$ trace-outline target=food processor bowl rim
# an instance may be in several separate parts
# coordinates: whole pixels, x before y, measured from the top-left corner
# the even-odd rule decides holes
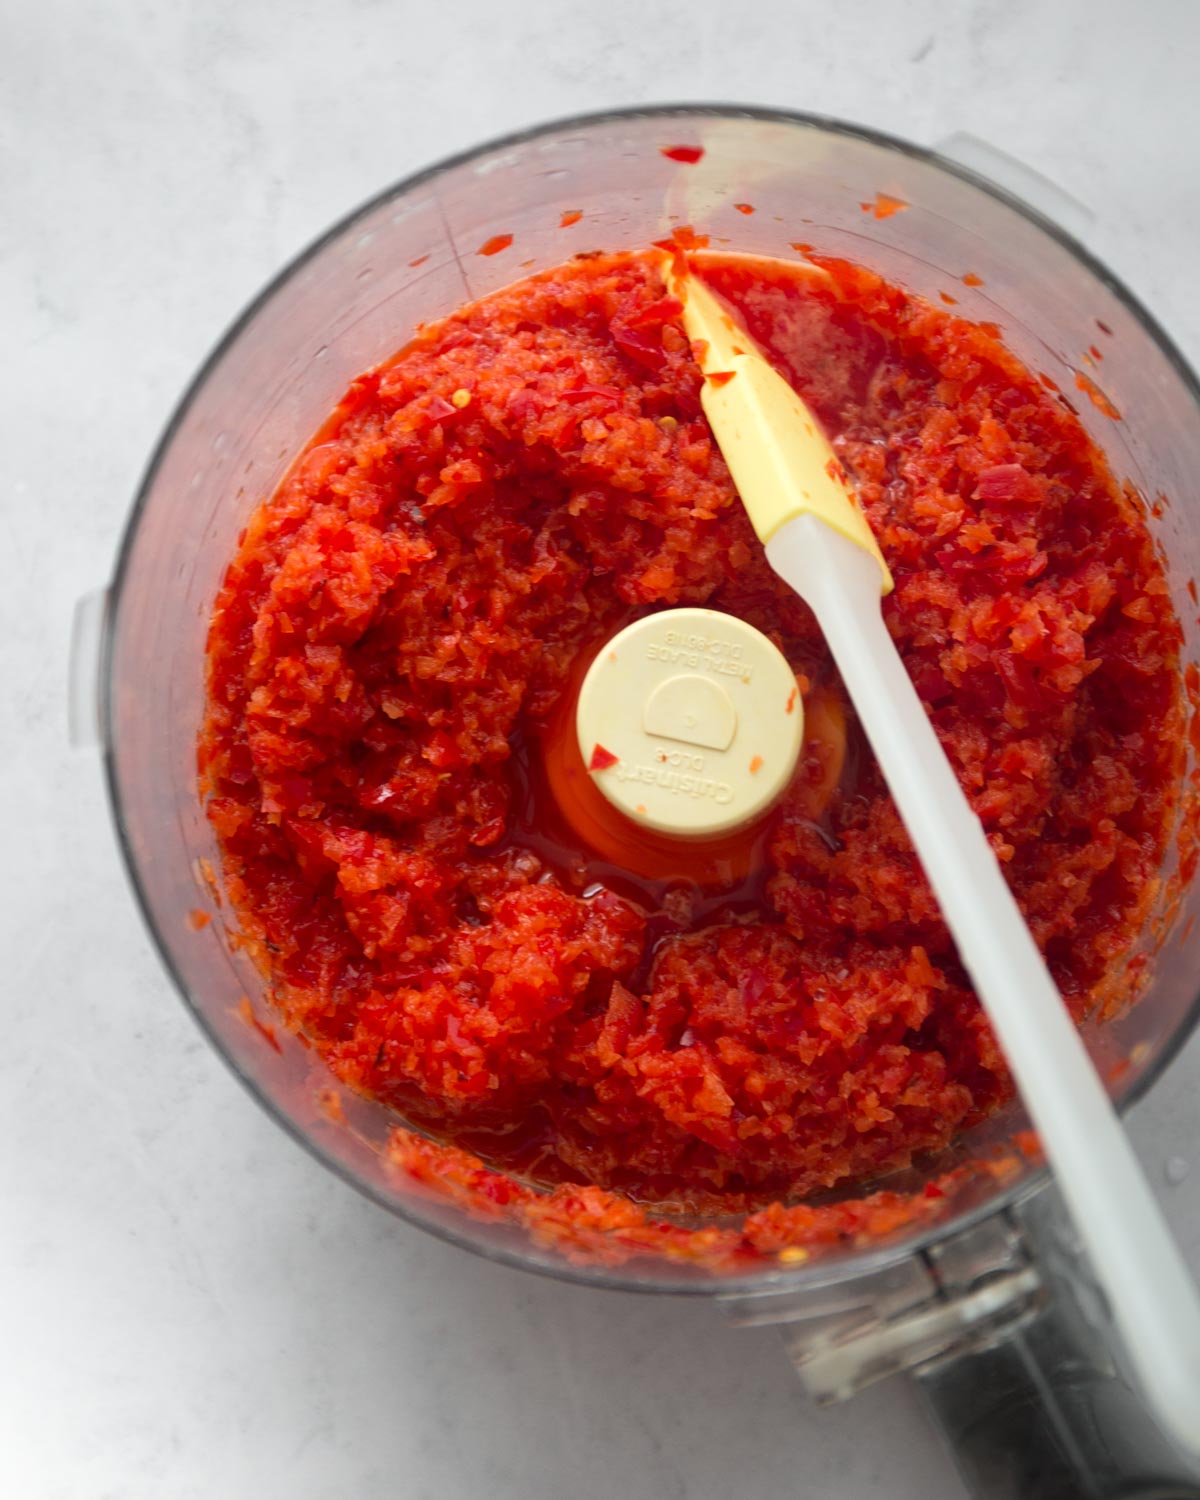
[[[1022,217],[1068,252],[1121,302],[1156,344],[1200,410],[1200,380],[1183,354],[1155,317],[1123,282],[1079,240],[1007,189],[935,151],[876,129],[814,113],[742,104],[685,102],[624,107],[566,116],[516,130],[455,153],[402,178],[349,211],[292,257],[242,309],[207,355],[176,404],[147,463],[119,543],[100,658],[99,713],[106,788],[123,863],[145,926],[173,985],[209,1043],[264,1111],[298,1144],[335,1175],[394,1216],[449,1243],[496,1263],[601,1290],[711,1297],[793,1294],[868,1275],[894,1265],[1029,1198],[1050,1180],[1045,1166],[960,1216],[931,1224],[914,1236],[844,1259],[819,1257],[797,1267],[774,1267],[754,1275],[712,1275],[708,1280],[657,1274],[628,1276],[611,1267],[592,1269],[506,1246],[488,1244],[392,1200],[330,1154],[268,1097],[227,1051],[193,999],[154,920],[122,814],[112,693],[113,650],[124,584],[143,511],[169,449],[208,380],[256,317],[293,277],[364,218],[383,205],[474,160],[551,135],[602,127],[627,120],[742,119],[797,127],[856,140],[905,156],[954,176]],[[1179,1053],[1200,1019],[1200,990],[1185,1017],[1149,1068],[1131,1083],[1116,1105],[1122,1115],[1143,1096]]]

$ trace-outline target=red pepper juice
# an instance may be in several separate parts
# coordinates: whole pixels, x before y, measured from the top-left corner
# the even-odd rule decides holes
[[[396,1157],[415,1174],[473,1185],[496,1203],[555,1203],[562,1238],[573,1215],[642,1225],[641,1202],[709,1213],[754,1211],[759,1225],[806,1196],[875,1177],[945,1145],[1010,1097],[1013,1085],[809,610],[769,570],[700,408],[701,375],[653,254],[585,256],[454,312],[358,381],[242,535],[212,617],[200,772],[230,900],[285,1023],[304,1034],[344,1084],[392,1105],[414,1125],[559,1194],[540,1197],[459,1152],[398,1131]],[[1077,1018],[1133,988],[1122,964],[1146,918],[1178,800],[1183,732],[1179,628],[1136,494],[1118,484],[1067,403],[1013,358],[996,336],[845,262],[816,258],[811,266],[700,254],[698,265],[821,419],[853,481],[896,580],[885,620],[1058,984]],[[730,612],[768,634],[791,663],[808,710],[807,742],[791,789],[722,876],[587,846],[556,803],[545,748],[581,660],[637,614],[687,603]]]

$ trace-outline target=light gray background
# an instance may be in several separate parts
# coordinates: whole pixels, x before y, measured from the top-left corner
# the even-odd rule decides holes
[[[704,1307],[577,1290],[487,1265],[396,1223],[320,1170],[259,1113],[201,1041],[153,958],[116,862],[95,754],[68,751],[63,703],[73,601],[106,578],[139,471],[178,392],[225,324],[287,256],[366,195],[428,161],[524,123],[579,110],[654,99],[745,100],[842,115],[929,143],[962,128],[1002,145],[1099,211],[1094,241],[1196,359],[1200,357],[1196,248],[1200,241],[1200,6],[1097,3],[799,3],[484,0],[323,4],[253,0],[0,0],[0,1151],[0,1491],[4,1496],[216,1500],[455,1497],[860,1500],[957,1500],[960,1487],[902,1383],[879,1387],[839,1410],[810,1410],[772,1333],[732,1331]],[[1194,1265],[1200,1265],[1200,1164],[1180,1182],[1200,1129],[1200,1046],[1195,1042],[1135,1118],[1134,1134]]]

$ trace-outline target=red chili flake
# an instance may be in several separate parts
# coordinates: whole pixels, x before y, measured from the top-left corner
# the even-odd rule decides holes
[[[1039,380],[1045,388],[1057,394],[1060,393],[1060,386],[1047,374],[1043,373],[1039,373]]]
[[[259,1020],[254,1013],[248,998],[243,996],[236,1008],[236,1013],[245,1024],[255,1031],[278,1053],[282,1054],[282,1048],[273,1027]]]
[[[513,242],[513,235],[509,233],[495,235],[486,240],[476,253],[481,256],[490,257],[510,247]]]
[[[946,1197],[945,1191],[935,1183],[931,1181],[926,1183],[923,1189],[923,1196],[927,1199],[942,1199]]]
[[[751,775],[756,775],[761,769],[764,763],[762,755],[756,755],[752,757],[749,766],[749,771]]]
[[[453,404],[437,394],[433,394],[428,398],[424,409],[426,414],[435,421],[441,421],[453,416],[458,409]]]
[[[597,772],[610,768],[619,762],[620,758],[598,743],[594,747],[588,766],[589,772]]]
[[[430,257],[429,252],[410,261],[408,264],[410,268],[418,268],[427,262]]]
[[[705,378],[715,387],[721,387],[725,385],[735,377],[737,371],[730,370],[726,371],[707,372]]]
[[[559,401],[569,404],[577,404],[585,401],[597,403],[607,411],[616,410],[621,401],[621,391],[614,386],[594,386],[588,385],[572,390],[560,392]]]
[[[786,713],[790,715],[794,712],[798,695],[798,688],[793,688],[788,698],[786,706]]]
[[[676,145],[660,148],[661,154],[668,159],[685,164],[694,164],[700,161],[704,154],[704,148],[698,146]]]
[[[939,292],[940,299],[947,305],[957,305],[959,299],[944,291]]]
[[[1014,504],[1036,505],[1042,498],[1041,488],[1022,465],[1015,463],[988,466],[977,474],[978,482],[972,494],[972,498],[980,499],[986,503],[1004,505]]]
[[[190,911],[187,916],[188,925],[195,931],[200,931],[209,925],[212,919],[209,913],[197,908]]]
[[[567,228],[579,222],[583,216],[583,211],[579,209],[573,209],[562,212],[559,228]]]
[[[610,331],[619,348],[638,363],[654,371],[661,370],[666,358],[662,340],[663,325],[677,318],[682,311],[682,304],[674,297],[663,297],[641,307],[625,305],[610,322]]]
[[[877,220],[882,220],[890,217],[909,208],[909,204],[906,201],[878,191],[874,200],[860,203],[862,211],[872,213]]]
[[[962,283],[966,286],[971,287],[979,287],[985,284],[983,278],[972,272],[967,272],[961,278]]]
[[[735,203],[734,206],[736,210],[744,215],[752,215],[755,211],[754,206],[748,203]]]
[[[829,478],[834,482],[846,486],[847,478],[845,471],[835,458],[830,458],[825,462],[824,469]]]
[[[454,738],[444,730],[438,729],[431,735],[425,751],[425,758],[438,769],[447,770],[459,767],[466,763],[462,751]]]
[[[1103,321],[1097,318],[1095,321],[1097,326],[1103,334],[1110,336],[1113,336],[1113,329]]]
[[[1094,406],[1103,414],[1116,422],[1121,420],[1121,413],[1104,392],[1082,371],[1077,371],[1075,375],[1075,384],[1078,389],[1088,395]]]
[[[1103,361],[1103,352],[1094,344],[1089,345],[1088,352],[1095,361]]]
[[[710,243],[710,237],[706,234],[696,232],[692,225],[685,224],[676,226],[669,237],[655,241],[656,247],[668,250],[697,250],[707,248]]]
[[[686,251],[706,248],[710,242],[709,236],[695,233],[690,225],[681,225],[674,229],[671,236],[654,242],[656,247],[671,253],[673,273],[677,276],[687,275],[688,267]]]
[[[976,326],[984,333],[995,339],[1001,338],[1001,330],[998,324],[992,321],[980,321]]]
[[[702,339],[694,339],[690,341],[693,355],[697,363],[702,364],[706,358],[709,350],[709,341]]]

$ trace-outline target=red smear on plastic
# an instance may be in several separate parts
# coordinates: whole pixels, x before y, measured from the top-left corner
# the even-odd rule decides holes
[[[910,206],[906,201],[878,191],[874,200],[860,203],[860,208],[865,212],[872,213],[877,220],[883,220],[905,210]]]
[[[715,387],[722,387],[734,378],[736,371],[717,371],[707,373],[705,378]]]
[[[337,1090],[329,1085],[317,1091],[315,1101],[318,1107],[328,1120],[339,1125],[345,1125],[346,1119],[341,1097]]]
[[[598,743],[594,747],[588,766],[589,772],[596,772],[610,768],[619,763],[619,757]]]
[[[1088,351],[1094,360],[1098,361],[1102,361],[1104,356],[1101,350],[1096,345],[1091,344]]]
[[[193,909],[188,913],[187,918],[188,925],[195,931],[200,931],[211,923],[211,914],[201,909]]]
[[[704,148],[697,146],[677,145],[660,148],[661,154],[670,160],[685,164],[694,164],[700,161],[704,154]]]
[[[790,242],[790,248],[802,254],[808,255],[812,250],[813,246],[806,242]]]
[[[737,211],[745,215],[752,215],[755,211],[754,206],[748,203],[735,203],[734,206]]]
[[[961,278],[963,285],[970,287],[979,287],[985,284],[983,278],[972,272],[967,272]]]
[[[560,219],[560,228],[567,228],[579,222],[583,216],[583,211],[578,209],[571,209],[563,212]]]
[[[1102,333],[1109,336],[1113,336],[1113,331],[1110,326],[1100,319],[1095,319],[1096,325]]]
[[[958,299],[946,292],[939,292],[940,299],[947,305],[957,305]]]
[[[509,233],[495,235],[490,238],[479,248],[477,255],[490,257],[510,247],[513,242],[513,235]]]
[[[282,1048],[273,1027],[259,1020],[254,1013],[248,998],[243,996],[236,1009],[239,1018],[248,1026],[259,1034],[277,1053],[282,1054]]]
[[[756,775],[761,769],[764,763],[763,757],[759,755],[755,755],[751,760],[749,766],[750,775]]]
[[[1076,371],[1075,384],[1078,389],[1088,395],[1094,406],[1103,414],[1113,420],[1118,421],[1122,420],[1120,411],[1095,382],[1082,371]]]

